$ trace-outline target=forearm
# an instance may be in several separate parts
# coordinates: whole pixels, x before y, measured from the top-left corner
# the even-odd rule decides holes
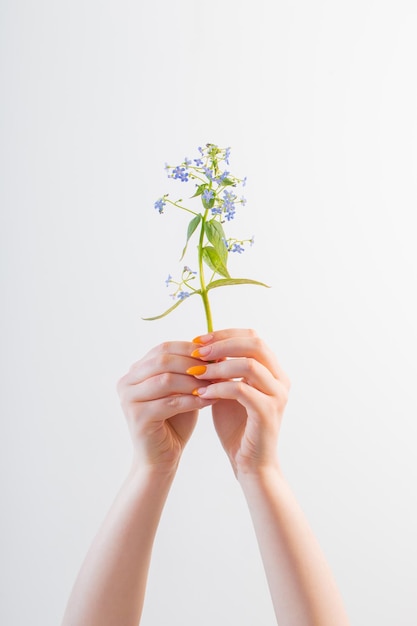
[[[62,626],[138,626],[142,610],[153,543],[162,511],[173,479],[173,475],[155,474],[133,468],[125,481],[89,551],[76,581],[66,610]]]
[[[348,621],[341,598],[326,560],[296,500],[287,483],[278,468],[256,476],[250,475],[240,476],[239,480],[247,500],[258,541],[277,619],[280,626],[348,626]]]

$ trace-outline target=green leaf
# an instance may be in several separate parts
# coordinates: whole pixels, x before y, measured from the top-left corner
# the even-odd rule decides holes
[[[231,285],[246,284],[251,284],[265,287],[270,288],[270,286],[264,283],[255,280],[243,278],[228,278],[224,279],[220,279],[212,282],[207,285],[207,290],[209,290],[218,287]]]
[[[195,231],[199,224],[202,218],[202,214],[199,214],[193,218],[190,222],[188,226],[186,243],[181,256],[180,261],[182,260],[185,254],[189,240]]]
[[[191,198],[197,197],[197,196],[201,195],[208,186],[209,185],[205,183],[198,185],[197,189],[195,193]]]
[[[200,290],[199,290],[192,293],[186,298],[176,301],[175,304],[168,309],[163,313],[159,315],[151,317],[145,318],[140,318],[146,321],[151,321],[155,320],[160,319],[166,316],[170,313],[190,297],[196,294],[197,293],[201,293]]]
[[[221,183],[222,186],[235,186],[235,182],[233,180],[226,178],[222,180]]]
[[[227,247],[225,241],[225,234],[222,226],[220,222],[213,218],[213,219],[205,223],[205,232],[209,242],[213,245],[217,252],[225,267],[227,264],[228,252]]]
[[[217,251],[214,247],[210,246],[205,246],[202,251],[203,253],[203,259],[206,264],[215,272],[227,278],[230,278],[227,268],[225,264],[220,257]]]

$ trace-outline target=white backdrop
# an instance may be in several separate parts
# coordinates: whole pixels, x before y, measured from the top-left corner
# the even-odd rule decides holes
[[[231,170],[247,178],[247,203],[230,228],[237,237],[255,234],[256,246],[234,260],[235,273],[267,281],[273,288],[237,287],[213,294],[214,325],[253,327],[271,344],[293,383],[280,441],[282,466],[329,560],[354,626],[409,626],[417,624],[416,584],[416,334],[417,44],[417,6],[414,0],[191,1],[21,0],[0,3],[1,93],[1,458],[2,478],[0,622],[8,626],[57,626],[86,551],[130,464],[130,443],[115,389],[117,380],[149,347],[166,339],[189,338],[205,330],[201,303],[191,301],[160,322],[141,321],[170,305],[164,278],[177,270],[188,218],[171,210],[161,217],[152,205],[168,188],[163,164],[197,156],[196,147],[208,141],[232,147]],[[274,625],[273,611],[245,503],[215,435],[208,412],[204,412],[185,454],[158,531],[142,626]]]

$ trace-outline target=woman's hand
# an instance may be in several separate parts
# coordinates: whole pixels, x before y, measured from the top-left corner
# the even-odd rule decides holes
[[[117,388],[123,410],[126,416],[134,447],[134,461],[149,468],[167,471],[175,470],[185,445],[190,437],[196,424],[199,409],[214,402],[210,399],[205,399],[192,394],[195,387],[195,380],[186,373],[187,369],[200,363],[199,360],[190,356],[196,345],[189,342],[166,342],[154,348],[131,367],[128,373],[119,380]]]
[[[216,400],[212,410],[216,430],[237,477],[242,473],[256,473],[266,468],[278,466],[277,455],[277,444],[281,421],[287,401],[290,384],[288,377],[278,364],[273,353],[253,330],[230,329],[215,332],[199,337],[193,341],[200,345],[192,352],[192,356],[200,359],[199,369],[191,368],[188,373],[194,375],[203,384],[194,391],[203,399]]]

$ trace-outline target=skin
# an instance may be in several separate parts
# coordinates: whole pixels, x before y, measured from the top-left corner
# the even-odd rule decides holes
[[[118,383],[118,392],[131,435],[133,447],[132,468],[89,551],[76,581],[61,626],[137,626],[141,616],[153,543],[161,514],[183,450],[192,434],[201,408],[211,405],[215,428],[248,504],[263,561],[277,620],[281,626],[349,626],[341,598],[327,563],[313,534],[282,473],[277,456],[278,437],[290,386],[289,379],[266,344],[252,330],[228,329],[201,336],[190,342],[167,342],[156,347],[131,367],[129,371]]]

